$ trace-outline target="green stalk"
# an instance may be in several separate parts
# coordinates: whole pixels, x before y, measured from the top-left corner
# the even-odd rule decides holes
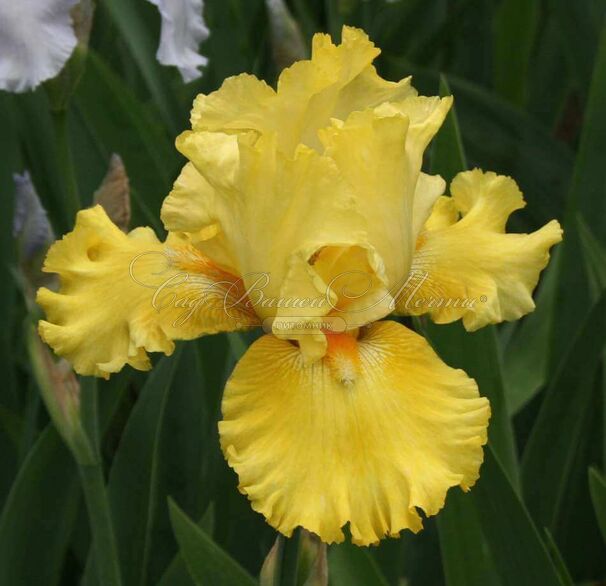
[[[100,444],[98,405],[98,390],[96,382],[83,386],[81,395],[80,412],[81,423],[79,439],[87,446],[87,450],[74,450],[78,464],[81,481],[87,507],[89,523],[93,539],[93,549],[97,575],[99,584],[103,586],[121,586],[122,582],[118,553],[115,537],[112,518],[104,476],[102,458],[100,454]]]
[[[67,205],[66,210],[68,226],[72,225],[76,214],[81,208],[80,200],[70,144],[69,140],[67,118],[67,111],[63,109],[52,111],[52,118],[54,127],[57,150],[58,162],[65,192],[64,194]]]
[[[105,586],[121,586],[122,582],[120,574],[116,544],[113,529],[110,510],[101,463],[93,464],[80,464],[79,469],[82,486],[85,498],[92,535],[95,560],[99,583]]]
[[[300,539],[301,536],[300,529],[296,529],[293,533],[291,538],[284,539],[280,567],[280,586],[296,586],[297,582],[298,567],[299,561]]]

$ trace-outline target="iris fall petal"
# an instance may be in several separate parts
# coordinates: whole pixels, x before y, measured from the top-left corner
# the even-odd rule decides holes
[[[256,342],[241,359],[226,387],[222,406],[224,420],[220,424],[221,444],[227,460],[239,475],[240,490],[248,495],[254,509],[264,514],[270,524],[287,536],[299,525],[319,535],[326,542],[343,541],[342,527],[348,522],[355,544],[373,544],[386,535],[396,535],[403,529],[421,530],[422,524],[418,509],[431,516],[441,510],[448,488],[459,485],[466,490],[476,481],[483,456],[482,446],[486,441],[486,429],[490,411],[487,400],[479,396],[476,383],[461,371],[446,366],[436,355],[424,339],[396,322],[378,322],[368,327],[357,341],[346,334],[329,340],[329,350],[324,360],[306,367],[296,346],[268,335]]]

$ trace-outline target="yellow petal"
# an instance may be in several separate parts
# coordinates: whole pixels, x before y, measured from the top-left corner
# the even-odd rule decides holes
[[[44,270],[60,275],[61,287],[58,293],[44,288],[39,290],[37,300],[46,312],[47,320],[41,321],[39,327],[42,338],[60,355],[68,359],[80,374],[107,377],[127,364],[139,369],[147,369],[150,365],[146,352],[157,351],[172,354],[175,339],[190,339],[205,334],[241,328],[257,321],[249,309],[230,306],[243,290],[237,279],[212,263],[188,242],[177,238],[161,243],[150,228],[139,228],[126,235],[111,222],[101,206],[79,212],[74,230],[52,246],[46,259]]]
[[[444,193],[445,185],[445,181],[438,175],[434,176],[423,173],[420,173],[415,189],[414,195],[412,225],[412,233],[415,240],[431,216],[437,205],[440,197]],[[439,204],[441,209],[442,204]]]
[[[192,163],[187,163],[183,168],[179,176],[175,182],[172,190],[168,197],[164,200],[161,212],[162,221],[167,229],[174,232],[181,232],[196,233],[214,222],[214,218],[209,213],[207,202],[214,197],[214,189]]]
[[[411,168],[421,168],[424,152],[433,137],[441,126],[453,103],[452,95],[442,98],[436,97],[417,96],[408,98],[399,102],[391,102],[383,103],[375,109],[376,115],[390,117],[398,114],[405,116],[409,119],[409,128],[407,140],[407,154]]]
[[[398,102],[407,98],[416,96],[418,92],[411,86],[411,76],[396,82],[388,81],[379,76],[374,66],[370,65],[365,68],[345,86],[340,92],[331,117],[343,120],[352,112],[376,107],[385,102]]]
[[[195,240],[197,248],[215,262],[242,276],[249,298],[261,320],[296,317],[308,323],[331,312],[331,306],[327,301],[327,285],[314,269],[312,260],[321,249],[332,246],[341,247],[355,246],[366,241],[366,220],[357,208],[356,198],[332,159],[300,144],[291,158],[279,150],[275,133],[261,135],[202,132],[186,132],[177,139],[177,147],[191,160],[194,167],[184,171],[164,206],[163,215],[169,229],[205,229],[215,226],[213,233],[206,231],[208,238]],[[299,340],[311,360],[321,356],[325,349],[324,335],[311,336],[306,329],[303,338],[291,331],[275,330],[278,336]],[[196,191],[201,178],[212,189]],[[190,224],[181,214],[197,219]],[[302,306],[298,300],[311,300]]]
[[[425,231],[432,231],[448,227],[457,222],[459,218],[459,214],[455,205],[454,198],[446,196],[440,196],[435,202],[433,206],[429,211],[429,218],[424,213],[420,219],[421,229],[425,228]],[[417,233],[418,235],[421,231],[420,229]],[[418,243],[422,243],[422,238]]]
[[[379,116],[374,109],[351,113],[344,123],[334,121],[332,127],[321,130],[319,134],[327,155],[334,159],[341,174],[357,195],[357,206],[366,220],[366,230],[369,245],[375,250],[385,266],[385,281],[388,287],[401,283],[409,273],[415,240],[436,199],[443,193],[445,182],[438,176],[432,176],[421,173],[421,157],[411,157],[408,151],[416,151],[418,144],[417,137],[409,137],[409,117],[397,112],[388,116]],[[387,311],[380,318],[391,312]]]
[[[562,239],[562,231],[557,221],[552,221],[531,234],[505,234],[505,226],[510,213],[526,205],[521,193],[513,179],[477,170],[458,174],[451,184],[452,199],[441,197],[418,239],[409,281],[398,294],[398,312],[415,315],[428,313],[436,323],[448,323],[462,318],[466,329],[472,331],[491,323],[517,319],[534,309],[532,294],[541,272],[549,261],[549,249]]]
[[[380,256],[373,247],[353,246],[329,246],[321,249],[311,263],[315,271],[321,278],[325,288],[330,295],[331,310],[329,316],[332,320],[327,321],[329,331],[341,331],[354,329],[381,319],[393,311],[394,300],[391,295],[385,274],[384,264]]]
[[[408,274],[413,251],[412,216],[414,190],[420,168],[416,170],[410,168],[406,155],[408,120],[405,116],[377,117],[372,110],[352,114],[344,124],[336,124],[320,132],[320,137],[326,149],[326,154],[334,160],[341,174],[357,195],[357,205],[367,222],[368,240],[385,262],[388,282],[393,283]]]
[[[408,79],[394,83],[380,79],[370,62],[380,53],[363,31],[344,26],[341,45],[334,45],[327,35],[315,35],[311,60],[298,62],[281,74],[277,93],[248,75],[229,79],[214,95],[198,97],[192,116],[194,130],[183,133],[177,140],[177,148],[190,160],[163,206],[162,216],[168,230],[182,232],[213,261],[242,276],[248,288],[254,288],[257,312],[262,319],[300,317],[308,324],[332,311],[329,302],[304,312],[284,306],[276,307],[275,301],[324,297],[330,302],[334,296],[324,276],[335,277],[334,270],[322,275],[312,264],[319,254],[332,250],[349,255],[372,285],[367,295],[344,308],[343,298],[334,300],[352,328],[386,316],[395,307],[388,289],[408,276],[419,224],[443,189],[443,180],[421,174],[423,151],[450,107],[450,99],[418,98]],[[307,356],[317,358],[326,348],[317,327],[312,335],[294,336]],[[276,335],[286,337],[284,331],[273,328]]]
[[[268,128],[267,111],[275,105],[275,91],[263,81],[249,74],[241,74],[226,79],[219,90],[207,95],[200,94],[196,97],[191,114],[191,125],[194,130],[257,130],[262,131]]]
[[[348,185],[343,181],[333,160],[307,147],[299,146],[293,158],[287,157],[277,149],[275,135],[266,134],[251,142],[245,137],[219,133],[191,132],[181,136],[178,141],[179,149],[190,158],[198,171],[214,190],[194,200],[199,217],[218,224],[220,234],[226,247],[225,256],[233,259],[235,267],[249,288],[253,288],[261,274],[269,274],[269,281],[261,291],[256,291],[255,299],[276,298],[296,293],[300,297],[326,294],[314,280],[315,275],[309,260],[322,247],[330,245],[352,245],[364,239],[365,222],[356,208],[356,201]],[[258,304],[258,312],[263,318],[277,315],[276,308]],[[215,243],[213,237],[198,245],[202,251],[207,252]],[[172,195],[171,209],[176,210],[181,200]],[[174,219],[168,227],[184,226]],[[199,229],[202,223],[196,223],[192,228]]]
[[[367,68],[380,52],[369,39],[367,35],[359,29],[343,26],[342,43],[336,47],[332,42],[329,35],[321,33],[314,35],[312,43],[312,58],[308,61],[299,61],[283,71],[278,80],[278,94],[280,98],[280,115],[281,123],[288,123],[288,132],[280,132],[280,144],[286,152],[292,151],[299,142],[318,149],[317,130],[326,125],[338,107],[341,90]]]
[[[341,45],[334,45],[328,35],[319,32],[313,38],[311,59],[299,61],[283,71],[279,78],[276,92],[265,83],[248,74],[228,78],[219,90],[208,95],[199,95],[195,101],[191,116],[192,128],[196,131],[238,131],[277,132],[279,149],[291,155],[299,143],[319,149],[317,131],[330,123],[331,118],[345,119],[351,112],[377,106],[386,101],[398,101],[417,95],[408,78],[397,82],[387,81],[378,76],[372,62],[380,52],[362,30],[343,26]]]
[[[365,329],[357,341],[348,335],[330,336],[328,356],[313,365],[305,365],[296,346],[268,335],[257,341],[241,359],[227,385],[222,405],[224,419],[220,424],[221,446],[231,467],[238,473],[240,490],[248,495],[254,509],[266,516],[268,523],[287,536],[300,525],[328,542],[343,541],[342,527],[349,522],[354,543],[365,545],[378,542],[385,535],[396,536],[402,529],[421,530],[422,522],[417,508],[432,516],[442,508],[448,488],[459,485],[466,490],[475,483],[482,460],[489,412],[488,400],[480,397],[475,382],[461,371],[450,368],[439,359],[423,338],[394,322],[378,322]]]

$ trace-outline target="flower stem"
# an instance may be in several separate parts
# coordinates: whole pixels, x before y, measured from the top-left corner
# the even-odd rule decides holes
[[[71,149],[69,141],[67,118],[67,111],[64,109],[52,111],[52,116],[54,127],[58,158],[59,168],[65,192],[64,194],[67,204],[66,215],[70,226],[73,222],[76,214],[81,207]]]
[[[296,586],[297,582],[300,542],[300,529],[295,529],[290,539],[284,539],[282,551],[282,557],[280,567],[280,586]]]
[[[109,504],[103,475],[102,464],[100,463],[79,465],[80,478],[85,498],[91,528],[96,567],[100,584],[104,586],[121,586],[122,582],[121,578],[116,545],[113,529]]]

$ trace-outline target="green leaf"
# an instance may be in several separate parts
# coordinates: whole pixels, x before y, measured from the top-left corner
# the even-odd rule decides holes
[[[455,105],[452,110],[446,118],[439,132],[435,139],[432,151],[431,165],[433,170],[441,175],[448,185],[458,173],[468,168],[462,141]],[[441,97],[447,96],[452,94],[447,78],[441,74],[439,92]]]
[[[163,71],[156,58],[156,52],[160,39],[152,37],[152,27],[146,26],[145,17],[145,12],[154,10],[152,8],[134,0],[105,0],[102,5],[110,14],[120,34],[142,74],[148,87],[149,91],[158,107],[164,121],[172,133],[176,133],[181,125],[181,117],[179,113],[179,108],[169,90],[169,71]]]
[[[16,250],[14,244],[13,232],[14,198],[15,188],[13,180],[13,173],[20,171],[20,158],[17,128],[15,121],[17,111],[13,97],[0,91],[0,126],[2,130],[0,134],[0,191],[4,194],[0,199],[0,321],[6,330],[10,325],[13,317],[16,293],[15,281],[11,273],[11,267],[16,264]],[[0,392],[0,404],[13,408],[17,406],[17,398],[14,361],[14,350],[10,335],[4,334],[0,339],[0,371],[3,377],[3,382]]]
[[[606,480],[596,468],[589,468],[589,483],[592,500],[595,512],[605,544],[606,544]]]
[[[462,131],[463,140],[470,166],[476,166],[512,176],[525,194],[529,204],[523,213],[515,215],[512,220],[519,231],[530,231],[552,219],[561,215],[572,171],[573,158],[569,147],[551,137],[551,132],[526,113],[517,109],[481,88],[461,79],[449,77],[457,103],[457,111]],[[548,151],[549,157],[544,156]]]
[[[158,586],[194,586],[194,583],[188,571],[182,555],[178,551],[165,571],[157,585]],[[214,507],[211,503],[197,525],[208,535],[212,535],[214,512]]]
[[[179,157],[170,139],[158,121],[153,109],[149,109],[136,98],[130,89],[107,65],[98,55],[91,51],[86,72],[79,85],[75,98],[75,104],[80,122],[87,130],[93,143],[98,145],[99,155],[104,169],[112,152],[119,153],[124,162],[131,184],[134,209],[133,225],[145,223],[161,231],[159,216],[161,203],[170,190],[179,165]],[[92,194],[87,194],[90,202]]]
[[[350,543],[341,543],[343,544],[334,545],[329,548],[328,556],[329,578],[331,586],[388,586],[388,582],[382,574],[380,569],[367,548],[358,547]]]
[[[483,531],[503,585],[508,586],[562,586],[562,582],[555,566],[550,558],[548,551],[522,502],[510,482],[493,449],[489,446],[485,451],[485,458],[479,481],[470,494],[476,505]]]
[[[79,486],[75,464],[70,453],[53,427],[49,426],[39,437],[23,464],[5,503],[0,522],[0,583],[8,585],[42,584],[46,586],[58,585],[79,503]]]
[[[181,353],[179,346],[173,355],[162,359],[150,375],[132,412],[114,459],[109,478],[108,493],[114,521],[114,527],[124,583],[133,586],[146,583],[147,564],[149,560],[150,546],[157,516],[158,501],[160,436],[169,394]]]
[[[528,81],[529,89],[528,110],[535,118],[541,121],[549,128],[556,128],[561,121],[565,108],[576,102],[569,101],[574,91],[571,68],[562,66],[566,61],[566,49],[563,45],[561,32],[557,18],[552,13],[542,17],[540,35],[535,44],[536,50],[531,62],[530,74]]]
[[[155,581],[161,576],[177,551],[177,547],[171,526],[166,500],[169,495],[190,515],[197,520],[204,512],[209,513],[213,508],[207,504],[208,490],[204,477],[208,451],[209,437],[218,435],[214,414],[208,412],[209,393],[201,364],[202,358],[195,341],[184,343],[181,358],[177,367],[163,417],[159,440],[158,471],[155,520],[147,553],[148,579]]]
[[[602,290],[606,288],[606,251],[599,241],[594,235],[581,216],[577,216],[577,221],[581,244],[583,248],[583,257],[589,281],[589,285],[592,297],[596,299]]]
[[[56,137],[50,112],[50,108],[46,94],[41,88],[32,93],[19,95],[15,102],[18,121],[18,128],[24,154],[25,166],[31,173],[32,179],[44,207],[47,211],[53,227],[58,234],[64,233],[73,226],[74,219],[65,204],[63,192],[64,186],[59,167],[59,161],[56,150]]]
[[[567,487],[567,482],[583,436],[589,429],[587,423],[592,414],[592,402],[595,372],[602,357],[603,343],[603,333],[606,329],[606,293],[603,293],[585,320],[568,353],[552,380],[546,394],[523,455],[522,476],[527,505],[538,523],[556,533],[562,500]]]
[[[253,586],[257,583],[242,567],[225,552],[199,527],[170,499],[169,504],[170,516],[175,534],[180,548],[181,554],[185,560],[190,573],[197,586]]]
[[[164,573],[157,585],[158,586],[195,586],[195,585],[187,569],[187,567],[180,553],[173,560]]]
[[[486,541],[483,532],[475,500],[472,495],[465,494],[455,489],[449,492],[444,510],[438,514],[437,519],[445,581],[448,586],[500,586],[502,583],[496,571],[489,548],[484,546]],[[468,554],[474,552],[473,556]]]
[[[519,324],[504,348],[503,357],[503,372],[508,408],[511,416],[521,410],[542,389],[549,377],[549,356],[554,318],[554,308],[557,286],[559,249],[557,248],[543,275],[536,297],[536,309]]]
[[[540,6],[538,0],[502,0],[494,16],[494,52],[493,63],[495,88],[503,96],[519,106],[523,106],[526,100],[527,94],[528,70],[537,30],[539,11]],[[515,50],[512,50],[512,45],[515,41]]]
[[[556,368],[570,348],[570,344],[591,307],[591,294],[584,265],[579,260],[583,253],[581,238],[577,228],[577,217],[581,215],[591,232],[599,239],[603,246],[606,241],[606,169],[602,154],[606,149],[606,112],[602,106],[606,101],[606,23],[603,28],[599,51],[596,61],[580,144],[564,222],[564,241],[561,247],[561,261],[558,279],[559,285],[554,312],[558,324],[557,331],[553,332],[551,355],[551,365]]]
[[[606,113],[603,106],[606,101],[606,21],[604,21],[598,53],[596,59],[578,155],[575,165],[571,194],[571,213],[576,212],[580,213],[593,233],[600,237],[602,243],[606,243],[606,165],[604,165],[603,153],[606,148]]]
[[[556,543],[552,535],[548,529],[544,529],[544,539],[550,555],[558,573],[562,584],[566,586],[573,586],[574,582],[567,567]]]
[[[596,59],[596,50],[598,46],[600,31],[600,27],[604,21],[605,7],[603,2],[591,0],[576,0],[572,3],[568,0],[548,0],[547,5],[556,17],[559,27],[559,37],[562,41],[567,54],[568,65],[576,79],[578,89],[583,97],[586,98],[592,77],[592,69]]]

